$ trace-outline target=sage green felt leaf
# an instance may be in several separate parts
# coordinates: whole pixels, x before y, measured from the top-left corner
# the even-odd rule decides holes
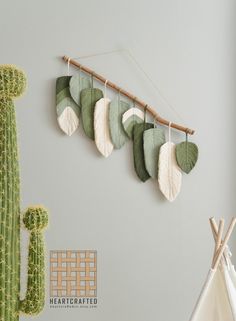
[[[57,119],[60,127],[67,135],[71,136],[76,129],[78,128],[79,124],[80,107],[75,103],[70,94],[69,87],[69,82],[71,78],[71,76],[63,76],[56,79],[56,103]]]
[[[153,128],[153,124],[149,123],[146,123],[142,122],[144,123],[134,125],[133,136],[133,149],[134,165],[137,176],[139,177],[141,181],[145,182],[146,180],[150,178],[150,176],[146,169],[145,164],[144,154],[143,141],[143,135],[145,131],[151,128]]]
[[[119,100],[115,100],[110,103],[109,116],[109,124],[111,139],[115,149],[120,149],[125,143],[128,139],[128,137],[124,129],[122,122],[122,117],[125,112],[130,108],[130,105],[126,102]]]
[[[196,144],[189,142],[186,141],[176,145],[176,159],[179,166],[184,172],[188,174],[194,167],[198,159],[198,148]]]
[[[80,114],[80,108],[78,106],[71,97],[65,97],[64,99],[57,104],[57,116],[59,117],[67,107],[71,107],[76,114],[78,118]]]
[[[69,83],[69,89],[71,96],[76,103],[80,106],[80,94],[81,90],[88,88],[91,88],[91,82],[89,78],[81,76],[80,73],[79,73],[72,76]]]
[[[161,128],[152,128],[145,131],[143,136],[144,150],[145,166],[147,171],[152,178],[157,178],[158,174],[158,168],[159,150],[161,146],[165,143],[165,133],[163,129]]]
[[[84,131],[87,136],[93,140],[94,140],[94,110],[96,102],[102,98],[103,98],[103,93],[100,89],[96,88],[86,88],[88,89],[83,89],[81,92],[80,100],[81,104],[81,113]]]
[[[144,112],[137,108],[133,108],[135,107],[131,108],[124,113],[122,117],[122,123],[125,131],[129,138],[133,139],[133,135],[134,125],[139,123],[143,123],[144,119]]]

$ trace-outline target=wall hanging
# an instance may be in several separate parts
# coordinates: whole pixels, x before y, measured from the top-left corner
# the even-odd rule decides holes
[[[236,273],[230,257],[231,255],[229,248],[227,244],[236,222],[236,218],[233,218],[224,238],[222,239],[224,220],[221,219],[218,227],[213,217],[210,222],[215,242],[215,248],[213,256],[212,265],[192,315],[190,321],[200,321],[204,320],[211,321],[222,320],[232,321],[236,320]]]
[[[26,78],[24,73],[16,67],[9,65],[1,65],[0,68],[0,183],[1,189],[0,200],[1,204],[0,211],[0,271],[0,320],[9,321],[18,321],[20,311],[27,314],[38,314],[42,309],[44,305],[44,295],[45,290],[44,281],[44,246],[42,233],[42,229],[46,227],[48,222],[48,213],[42,206],[30,207],[26,210],[23,219],[24,225],[30,232],[30,236],[28,262],[28,276],[26,296],[24,300],[20,300],[20,226],[21,222],[20,213],[20,184],[19,169],[16,122],[13,99],[19,96],[24,92],[26,85]]]
[[[144,182],[151,178],[157,180],[160,190],[168,201],[174,201],[180,191],[182,178],[182,172],[188,173],[195,167],[198,157],[198,148],[196,144],[188,141],[188,135],[194,135],[194,130],[185,127],[168,121],[159,116],[154,109],[135,96],[131,94],[87,67],[64,55],[63,59],[68,64],[68,75],[57,78],[56,85],[56,104],[58,124],[65,134],[71,136],[79,126],[79,120],[81,118],[85,134],[94,141],[98,150],[104,157],[108,157],[112,153],[114,149],[120,149],[129,139],[133,141],[133,155],[135,172],[140,180]],[[171,140],[171,127],[185,133],[186,137],[185,141],[175,145]],[[117,98],[111,101],[107,96],[107,86],[117,92]],[[69,71],[70,63],[79,69],[78,73],[72,76]],[[104,83],[104,93],[101,89],[94,87],[94,80]],[[162,124],[169,127],[168,141],[166,142],[164,130]],[[147,122],[147,113],[153,118],[153,122]],[[121,96],[128,98],[128,101],[121,100]]]

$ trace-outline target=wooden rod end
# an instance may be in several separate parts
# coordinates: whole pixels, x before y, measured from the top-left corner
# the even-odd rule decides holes
[[[63,60],[67,62],[69,58],[68,56],[64,55],[62,58]]]

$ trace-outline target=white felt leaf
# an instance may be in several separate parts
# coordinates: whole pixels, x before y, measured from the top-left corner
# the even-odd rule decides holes
[[[145,161],[145,166],[147,171],[152,178],[157,178],[158,174],[158,166],[159,152],[160,148],[165,142],[165,137],[164,130],[161,128],[150,128],[152,129],[145,130],[143,136],[144,155]]]
[[[175,154],[175,144],[171,142],[168,142],[161,146],[159,154],[159,165],[158,178],[159,186],[161,191],[164,195],[170,202],[174,201],[180,191],[182,179],[182,174],[180,169],[177,164]]]
[[[58,122],[61,129],[69,136],[71,136],[78,127],[79,125],[79,119],[78,117],[72,108],[68,106],[64,110],[58,118]]]
[[[133,138],[133,133],[134,125],[140,123],[142,123],[144,120],[144,112],[137,108],[130,108],[129,110],[124,113],[122,118],[122,122],[124,129],[127,134],[129,138]]]
[[[94,113],[94,124],[95,142],[97,147],[100,152],[104,157],[108,157],[112,152],[113,148],[113,145],[110,137],[109,124],[109,113],[110,99],[106,98],[102,98],[96,102]]]

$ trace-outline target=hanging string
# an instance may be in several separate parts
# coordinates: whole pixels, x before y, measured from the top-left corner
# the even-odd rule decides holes
[[[71,58],[69,58],[67,64],[67,75],[70,76],[70,62]]]
[[[186,122],[183,118],[178,112],[167,99],[159,88],[150,76],[144,69],[142,66],[134,56],[129,49],[121,49],[120,50],[116,50],[104,52],[102,52],[95,54],[94,54],[79,56],[71,59],[79,60],[80,59],[86,59],[101,56],[113,54],[118,53],[126,53],[135,64],[137,68],[141,71],[151,84],[152,86],[158,94],[159,96],[162,100],[172,112],[174,112],[177,117],[185,124],[186,124]]]
[[[104,97],[106,100],[107,94],[107,84],[108,80],[105,81],[104,90]]]
[[[168,129],[168,141],[171,142],[171,126],[172,122],[169,122]]]
[[[153,122],[153,127],[156,128],[157,128],[157,119],[158,118],[154,117]]]
[[[147,110],[147,106],[149,105],[145,105],[144,110],[144,124],[146,124]]]

